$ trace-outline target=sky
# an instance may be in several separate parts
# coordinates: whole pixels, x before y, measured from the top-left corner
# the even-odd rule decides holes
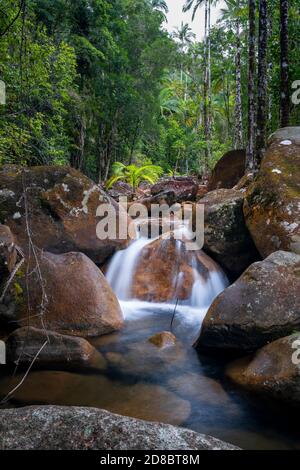
[[[185,0],[165,0],[169,7],[168,22],[165,27],[171,33],[176,27],[180,27],[182,21],[185,23],[189,23],[193,31],[196,35],[198,40],[203,38],[204,34],[204,30],[205,12],[204,5],[198,10],[193,23],[191,19],[192,15],[192,11],[185,13],[182,12],[182,8],[185,3]],[[220,1],[217,7],[212,7],[212,24],[215,24],[218,18],[220,13],[220,9],[225,7],[225,1]]]

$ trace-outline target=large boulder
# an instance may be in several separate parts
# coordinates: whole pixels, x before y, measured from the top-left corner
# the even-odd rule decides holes
[[[193,431],[164,424],[143,421],[113,414],[103,410],[93,408],[71,407],[40,406],[6,410],[0,411],[0,447],[4,450],[132,450],[160,450],[164,451],[171,450],[234,450],[238,448],[212,437],[199,434]]]
[[[245,201],[244,211],[247,225],[254,241],[262,257],[266,257],[273,252],[280,250],[291,251],[300,254],[300,127],[290,127],[279,130],[270,137],[267,150],[257,177],[248,190]]]
[[[63,366],[63,368],[91,365],[96,362],[104,367],[106,361],[86,339],[63,335],[50,331],[29,327],[22,327],[10,334],[6,341],[7,362],[24,366],[28,366],[32,363],[40,367],[59,367]]]
[[[211,191],[222,188],[226,189],[230,189],[234,187],[239,181],[243,176],[245,172],[246,158],[246,154],[245,150],[233,150],[228,152],[219,160],[214,169],[208,186],[208,190]]]
[[[259,259],[259,255],[252,240],[245,223],[243,212],[244,196],[244,192],[231,189],[219,189],[209,193],[201,199],[201,204],[205,204],[204,235],[204,250],[216,260],[227,272],[231,278],[236,279],[250,264]]]
[[[10,305],[12,297],[14,301],[14,311],[7,315],[6,320],[23,326],[25,322],[31,326],[39,328],[44,328],[64,334],[83,337],[98,336],[120,329],[123,324],[123,317],[118,301],[100,270],[88,257],[81,253],[70,253],[58,255],[46,252],[36,252],[36,256],[31,256],[30,260],[25,263],[17,274],[16,280],[13,284],[11,291],[7,293],[4,303]]]
[[[120,238],[101,240],[97,237],[96,230],[97,225],[101,218],[96,216],[97,208],[103,204],[108,204],[116,210],[118,225],[120,216],[125,224],[127,223],[127,214],[97,185],[78,171],[68,167],[43,166],[39,167],[24,168],[12,165],[4,165],[0,171],[0,223],[4,223],[10,227],[19,245],[26,251],[28,244],[28,222],[33,243],[41,249],[59,254],[74,251],[82,252],[89,256],[96,264],[101,264],[117,250],[126,246],[128,241]]]
[[[157,183],[151,187],[151,193],[153,196],[162,195],[165,193],[174,193],[174,202],[179,203],[187,201],[194,201],[197,195],[199,183],[195,178],[191,177],[174,177],[172,178],[166,178],[161,180]]]
[[[145,246],[140,255],[134,274],[132,288],[132,296],[137,299],[155,302],[166,302],[178,299],[181,301],[187,300],[191,297],[196,271],[205,284],[211,271],[220,271],[220,269],[202,250],[192,251],[187,250],[186,244],[184,240],[175,240],[173,237],[165,239],[160,238]]]
[[[258,393],[264,395],[277,399],[282,400],[290,404],[300,405],[300,334],[298,333],[287,337],[279,339],[265,346],[256,353],[254,357],[247,357],[236,361],[230,364],[227,368],[227,375],[237,384],[252,392]]]
[[[277,339],[291,334],[300,327],[300,256],[289,252],[276,252],[263,261],[254,264],[231,286],[218,296],[211,306],[203,323],[201,333],[196,345],[199,349],[220,351],[225,350],[244,352],[254,351],[268,343]]]

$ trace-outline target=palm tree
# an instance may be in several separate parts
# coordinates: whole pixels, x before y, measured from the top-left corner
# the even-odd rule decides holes
[[[255,94],[256,61],[256,0],[248,0],[249,16],[249,54],[248,77],[248,142],[246,156],[246,169],[250,171],[254,171],[256,167],[255,152],[255,127],[256,117]]]
[[[205,155],[206,165],[208,168],[208,163],[210,159],[210,151],[211,129],[211,57],[210,48],[211,6],[212,0],[187,0],[182,11],[186,12],[193,9],[192,18],[193,21],[198,9],[205,3],[205,23],[204,46],[204,74],[203,97],[203,110],[204,130],[207,146],[205,150]]]
[[[176,95],[173,88],[171,87],[166,87],[161,90],[159,96],[159,100],[161,115],[164,119],[166,115],[176,114],[178,114],[182,113],[181,105],[181,101]]]
[[[181,27],[176,29],[172,34],[173,38],[177,39],[181,42],[180,43],[181,54],[183,54],[186,46],[192,43],[196,36],[192,31],[192,29],[190,28],[188,23],[185,23],[181,22]],[[181,83],[183,80],[183,66],[181,62]],[[187,75],[186,77],[186,86],[187,84]]]
[[[167,17],[166,16],[169,11],[167,4],[165,0],[151,0],[152,7],[156,10],[161,12],[165,20],[166,21],[167,21]]]
[[[256,147],[256,160],[259,167],[260,164],[264,147],[265,149],[266,137],[267,113],[267,55],[268,31],[268,15],[267,0],[259,0],[259,28],[258,51],[258,82],[257,99],[258,97],[257,106],[257,124]]]
[[[151,184],[153,184],[162,176],[163,172],[162,168],[159,166],[148,164],[141,167],[134,165],[125,165],[121,162],[117,162],[112,165],[112,176],[108,181],[106,186],[108,190],[110,188],[118,181],[123,181],[127,183],[132,187],[134,191],[138,188],[139,184],[143,181],[147,181]]]
[[[241,70],[241,17],[243,16],[245,4],[245,0],[225,0],[226,5],[226,9],[222,9],[222,19],[231,24],[233,20],[236,36],[236,47],[235,56],[236,74],[235,113],[234,149],[239,149],[243,148],[243,125],[242,102]]]
[[[280,31],[281,61],[281,74],[280,97],[280,115],[281,127],[285,127],[289,125],[290,106],[289,97],[289,37],[288,30],[289,8],[289,0],[280,0],[280,20],[281,24]]]

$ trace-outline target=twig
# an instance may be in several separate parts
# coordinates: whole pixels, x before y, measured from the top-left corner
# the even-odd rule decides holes
[[[33,366],[39,355],[44,348],[48,343],[48,340],[46,340],[45,343],[44,343],[36,354],[27,370],[22,379],[13,390],[12,390],[1,400],[0,405],[2,405],[6,404],[9,399],[22,385],[26,379],[30,372]]]
[[[21,1],[20,5],[19,10],[15,16],[10,23],[11,24],[8,24],[4,30],[5,31],[0,32],[0,37],[3,37],[9,30],[14,24],[18,19],[20,15],[24,8],[25,4],[25,0],[21,0]]]
[[[177,308],[179,300],[178,296],[177,298],[174,310],[172,317],[171,323],[170,326],[170,331],[172,332],[173,323],[175,318]]]

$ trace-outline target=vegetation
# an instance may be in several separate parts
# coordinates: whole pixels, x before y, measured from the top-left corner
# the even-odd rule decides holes
[[[127,183],[135,190],[136,190],[141,182],[145,181],[151,184],[155,184],[160,177],[163,173],[162,167],[149,164],[139,167],[135,165],[127,165],[127,166],[120,162],[115,162],[112,167],[112,172],[113,174],[107,183],[107,189],[111,188],[117,181],[123,181]]]
[[[300,77],[298,18],[300,7],[298,0],[227,0],[218,24],[211,26],[211,5],[219,3],[214,0],[187,0],[184,10],[193,9],[194,16],[205,7],[205,36],[198,43],[189,26],[183,23],[171,36],[165,29],[168,2],[160,0],[8,0],[1,0],[0,35],[0,79],[5,82],[7,91],[6,106],[0,106],[0,163],[34,164],[71,164],[99,182],[116,176],[116,162],[121,162],[124,166],[152,164],[163,168],[166,174],[204,174],[209,171],[224,152],[233,148],[247,147],[247,166],[253,170],[259,165],[267,135],[281,125],[298,124],[300,116],[299,108],[291,103],[292,83]]]

